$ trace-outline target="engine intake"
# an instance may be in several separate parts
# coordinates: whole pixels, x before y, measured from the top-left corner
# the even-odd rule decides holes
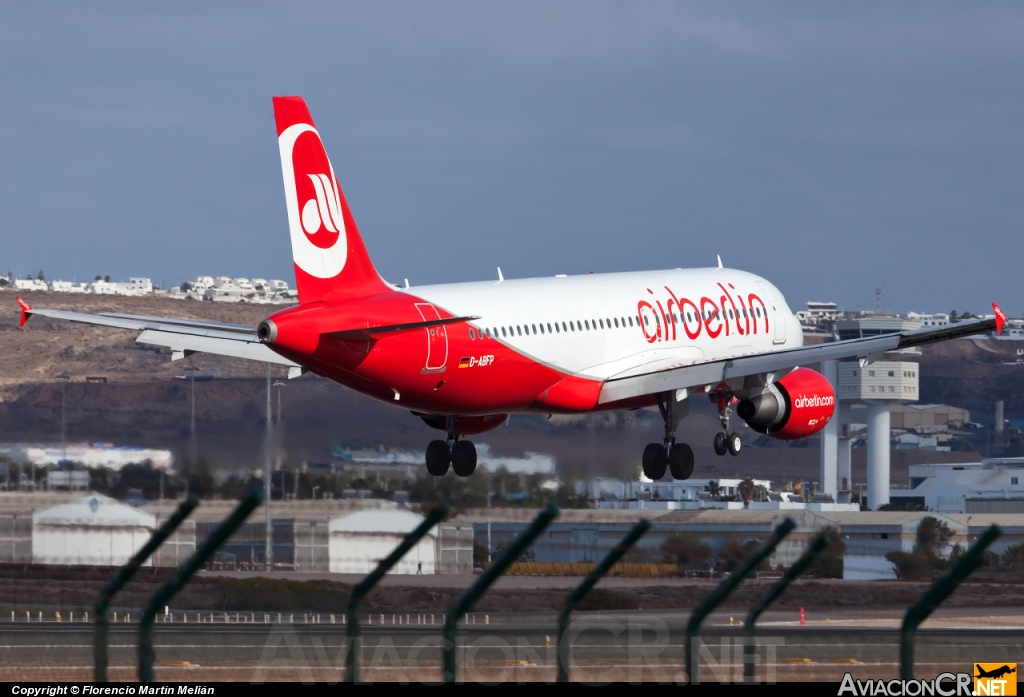
[[[835,406],[835,395],[832,386],[825,377],[815,371],[805,368],[798,368],[765,388],[761,393],[740,401],[737,407],[737,413],[752,429],[780,440],[793,440],[810,436],[820,431],[833,418]]]

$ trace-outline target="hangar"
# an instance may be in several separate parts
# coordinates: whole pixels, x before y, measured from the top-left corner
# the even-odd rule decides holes
[[[51,564],[118,566],[125,564],[149,539],[155,528],[155,517],[105,496],[90,494],[85,496],[38,511],[33,514],[32,539],[32,557],[34,563]]]

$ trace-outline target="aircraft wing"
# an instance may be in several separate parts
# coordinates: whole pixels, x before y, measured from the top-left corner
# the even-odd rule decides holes
[[[929,344],[956,338],[993,332],[1000,333],[1007,317],[993,302],[996,314],[994,319],[964,322],[937,328],[928,328],[794,348],[703,362],[682,359],[674,365],[665,365],[664,358],[652,364],[632,366],[606,379],[597,402],[602,404],[641,396],[718,383],[748,376],[786,372],[798,366],[830,360],[857,358],[865,364],[881,358],[886,352]]]
[[[296,376],[301,369],[299,365],[279,355],[259,342],[255,326],[115,313],[88,314],[63,310],[32,308],[19,297],[18,301],[21,308],[21,327],[33,315],[75,322],[132,330],[141,332],[136,341],[140,343],[163,346],[172,349],[172,360],[177,360],[197,352],[202,352],[274,363],[295,368]]]

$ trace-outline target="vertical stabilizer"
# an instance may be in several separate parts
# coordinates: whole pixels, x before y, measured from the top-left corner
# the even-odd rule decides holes
[[[273,101],[282,166],[288,221],[300,304],[363,297],[391,290],[380,277],[370,259],[305,102],[301,97],[275,97]]]

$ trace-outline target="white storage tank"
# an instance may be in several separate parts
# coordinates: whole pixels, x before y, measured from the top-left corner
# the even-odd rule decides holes
[[[329,523],[329,565],[331,573],[367,574],[376,568],[377,564],[394,550],[407,534],[423,522],[424,517],[407,510],[393,509],[371,509],[359,511],[332,519]],[[436,525],[391,569],[390,574],[435,574]]]
[[[149,540],[155,528],[155,517],[107,497],[97,494],[90,494],[69,502],[38,511],[33,514],[32,545],[34,563],[73,565],[122,566]]]

